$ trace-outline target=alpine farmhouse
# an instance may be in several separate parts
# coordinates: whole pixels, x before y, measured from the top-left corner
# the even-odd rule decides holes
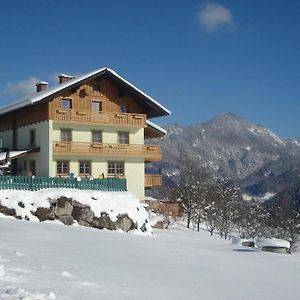
[[[75,176],[96,178],[103,177],[111,177],[126,178],[128,190],[143,202],[145,188],[161,186],[161,174],[145,174],[145,163],[161,160],[162,154],[159,146],[144,143],[144,139],[161,137],[166,133],[164,129],[147,120],[156,117],[169,115],[169,111],[156,101],[127,81],[111,69],[103,68],[77,77],[61,74],[58,79],[60,84],[49,89],[47,82],[41,82],[37,84],[37,94],[25,100],[15,102],[0,108],[0,147],[7,160],[1,162],[10,168],[10,175],[29,175],[59,177]]]

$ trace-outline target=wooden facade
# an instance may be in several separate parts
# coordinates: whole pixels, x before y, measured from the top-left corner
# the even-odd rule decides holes
[[[53,154],[67,154],[90,155],[113,156],[120,157],[118,156],[135,157],[144,157],[146,161],[159,161],[162,157],[161,150],[160,146],[156,145],[150,145],[118,144],[98,144],[78,142],[63,142],[57,141],[53,143]]]
[[[146,127],[146,120],[147,116],[143,112],[143,108],[137,104],[136,100],[120,90],[106,79],[102,79],[97,81],[91,81],[66,90],[51,98],[42,101],[36,104],[32,104],[10,112],[1,116],[0,131],[3,131],[31,124],[47,120],[100,123],[114,125],[122,125],[138,127]],[[72,108],[68,109],[62,108],[62,99],[67,98],[72,101]],[[101,102],[101,111],[98,112],[92,111],[92,101]],[[97,85],[100,91],[92,89]],[[125,107],[127,111],[120,111]]]
[[[1,120],[0,125],[0,131],[4,131],[13,129],[27,125],[32,124],[39,122],[44,121],[49,119],[49,107],[48,103],[37,103],[39,104],[27,106],[21,109],[16,110],[0,116]]]
[[[156,187],[160,187],[162,184],[162,176],[157,174],[145,174],[145,188]]]
[[[144,114],[143,109],[133,98],[129,96],[111,83],[105,79],[100,79],[102,80],[91,81],[79,86],[66,91],[61,94],[53,99],[49,104],[50,117],[52,117],[54,113],[61,109],[61,98],[68,98],[72,100],[72,110],[79,111],[87,112],[91,112],[91,105],[92,101],[97,101],[101,102],[102,112],[106,112],[117,113],[122,111],[121,107],[126,107],[126,112],[136,114]],[[94,90],[95,87],[100,90]]]

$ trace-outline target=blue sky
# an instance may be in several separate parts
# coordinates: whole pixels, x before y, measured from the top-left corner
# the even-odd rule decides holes
[[[183,1],[133,0],[129,1],[113,0],[108,1],[76,0],[35,0],[3,1],[0,22],[1,45],[0,52],[0,104],[4,104],[13,99],[19,98],[30,91],[36,80],[45,80],[54,85],[58,73],[76,74],[83,73],[105,66],[110,67],[172,111],[172,116],[154,120],[161,125],[177,123],[183,125],[187,125],[206,121],[223,112],[233,112],[249,120],[269,127],[277,134],[284,137],[300,137],[300,0],[279,0]]]

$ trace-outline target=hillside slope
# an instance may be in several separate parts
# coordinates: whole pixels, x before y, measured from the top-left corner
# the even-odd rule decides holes
[[[272,254],[238,246],[217,236],[212,237],[205,231],[198,232],[179,227],[166,231],[156,231],[156,237],[148,237],[116,232],[101,231],[90,228],[61,226],[57,224],[29,222],[0,218],[1,235],[0,242],[0,299],[24,299],[39,300],[58,299],[62,300],[97,299],[113,300],[120,298],[124,300],[140,299],[149,300],[156,299],[160,300],[183,299],[197,300],[202,299],[216,300],[249,299],[295,300],[299,298],[300,288],[298,281],[300,275],[299,254],[289,255]]]

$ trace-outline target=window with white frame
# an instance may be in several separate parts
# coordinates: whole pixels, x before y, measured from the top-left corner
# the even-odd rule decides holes
[[[68,176],[69,174],[69,161],[57,161],[57,175],[60,176]]]
[[[84,176],[91,175],[91,162],[89,161],[80,161],[79,164],[79,175]]]
[[[72,141],[72,130],[70,129],[61,129],[61,141],[64,142],[68,142]]]
[[[98,112],[102,111],[102,102],[97,100],[92,100],[91,103],[91,110],[94,112]]]
[[[109,161],[108,164],[108,176],[111,177],[123,177],[125,174],[124,166],[124,162],[120,161]]]
[[[129,144],[129,132],[118,132],[118,143],[121,144]]]
[[[95,144],[101,144],[102,142],[102,131],[94,130],[96,131],[92,131],[92,143]]]

